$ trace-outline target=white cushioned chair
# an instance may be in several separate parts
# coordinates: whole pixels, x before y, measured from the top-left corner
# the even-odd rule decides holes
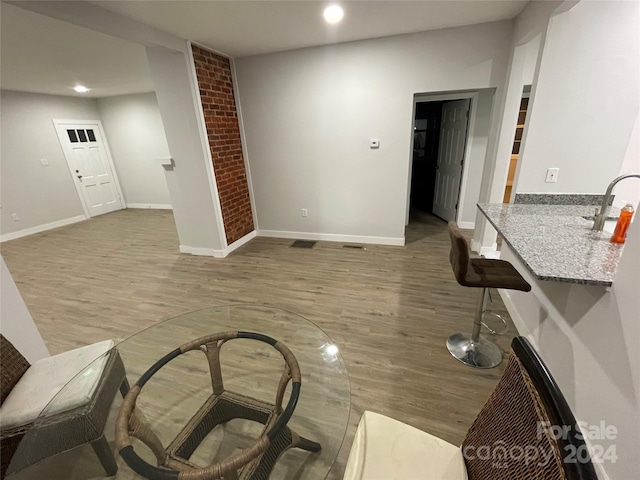
[[[545,365],[526,339],[517,336],[512,342],[509,362],[496,388],[475,420],[461,446],[456,446],[430,434],[382,415],[366,411],[360,421],[345,470],[344,480],[466,480],[598,480],[589,457],[577,459],[572,453],[587,451],[577,423],[566,401]],[[541,425],[566,427],[566,438],[556,438],[549,427],[541,429]]]
[[[10,473],[15,473],[48,457],[90,442],[109,476],[115,474],[117,467],[111,449],[103,435],[105,422],[116,392],[119,388],[124,397],[129,389],[123,364],[111,340],[101,342],[42,359],[30,365],[15,347],[4,336],[0,335],[1,372],[2,388],[0,406],[0,435],[2,467],[0,477],[4,477],[8,467]],[[72,380],[61,396],[55,396]],[[46,413],[42,418],[38,418],[46,407]],[[47,406],[56,397],[54,404]]]

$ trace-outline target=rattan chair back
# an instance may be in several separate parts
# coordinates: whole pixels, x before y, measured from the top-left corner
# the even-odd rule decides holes
[[[523,479],[556,480],[598,480],[578,425],[558,387],[544,364],[527,340],[522,337],[516,337],[513,342],[509,362],[496,388],[472,425],[462,445],[469,480],[504,480]],[[556,435],[561,430],[564,435]]]
[[[233,331],[206,336],[184,344],[155,363],[130,390],[121,407],[116,422],[116,446],[125,462],[138,474],[149,479],[179,479],[200,480],[249,478],[254,479],[266,479],[279,455],[285,450],[296,446],[313,451],[321,447],[317,444],[310,445],[285,426],[293,413],[300,392],[301,375],[297,360],[291,351],[283,344],[267,336],[250,332],[239,332]],[[206,356],[209,365],[212,387],[212,395],[181,431],[168,447],[164,447],[157,435],[135,414],[137,398],[146,382],[161,368],[179,355],[194,350],[202,351]],[[275,402],[271,404],[232,392],[228,392],[224,387],[220,363],[220,351],[225,342],[240,338],[258,340],[269,344],[280,353],[284,360],[284,367],[277,390]],[[201,441],[216,425],[224,423],[232,418],[244,418],[265,424],[265,430],[252,445],[220,461],[205,467],[197,467],[188,460]],[[132,438],[137,438],[150,448],[156,458],[157,466],[149,464],[137,455],[133,447]],[[291,394],[286,407],[281,406],[288,383],[292,384]],[[270,458],[262,461],[265,454]]]

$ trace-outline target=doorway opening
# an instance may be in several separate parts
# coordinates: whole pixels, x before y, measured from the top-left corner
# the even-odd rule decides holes
[[[471,98],[447,100],[416,101],[413,122],[413,142],[408,223],[431,221],[435,217],[447,221],[456,220],[461,188],[470,114]]]

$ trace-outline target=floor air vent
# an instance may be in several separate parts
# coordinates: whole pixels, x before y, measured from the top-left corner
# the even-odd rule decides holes
[[[291,246],[291,247],[296,248],[305,248],[309,249],[313,248],[316,244],[317,243],[316,241],[302,240],[296,240]]]
[[[364,248],[363,246],[359,245],[343,245],[343,248],[354,249],[358,249],[363,250]]]

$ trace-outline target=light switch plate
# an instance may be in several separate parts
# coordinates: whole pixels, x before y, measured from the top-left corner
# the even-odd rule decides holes
[[[49,161],[46,159],[40,159],[40,162],[42,166],[49,166]]]

